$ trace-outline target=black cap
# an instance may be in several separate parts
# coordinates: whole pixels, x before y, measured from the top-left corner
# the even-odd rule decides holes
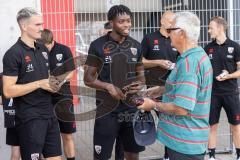
[[[133,127],[135,140],[137,144],[141,146],[145,146],[150,145],[154,143],[156,139],[156,131],[154,119],[151,113],[152,112],[146,112],[148,111],[142,112],[141,110],[137,110],[135,114],[133,120]]]

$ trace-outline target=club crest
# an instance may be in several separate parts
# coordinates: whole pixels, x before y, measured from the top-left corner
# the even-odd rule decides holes
[[[59,61],[61,61],[63,57],[63,54],[56,54],[56,59]]]
[[[132,53],[134,56],[137,55],[137,48],[130,48]]]
[[[96,146],[94,147],[97,154],[100,154],[101,153],[101,149],[102,147],[98,145],[94,145]]]
[[[31,160],[39,160],[40,156],[39,157],[39,153],[34,153],[32,154],[31,155]]]
[[[234,47],[228,47],[228,51],[231,55],[234,51]]]
[[[48,58],[48,53],[46,52],[42,52],[42,54],[47,61]]]

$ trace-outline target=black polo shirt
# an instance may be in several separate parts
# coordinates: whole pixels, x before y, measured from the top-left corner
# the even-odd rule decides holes
[[[56,76],[64,74],[67,72],[72,71],[76,68],[75,67],[73,57],[70,48],[62,44],[55,42],[53,47],[49,54],[48,59],[49,57],[49,63],[51,74],[52,75]],[[66,82],[56,94],[52,94],[53,98],[54,101],[58,101],[64,98],[65,97],[72,98],[72,93],[70,87],[70,82]]]
[[[135,40],[129,36],[125,38],[124,42],[120,44],[111,37],[109,33],[97,39],[90,44],[90,47],[88,52],[88,56],[86,61],[86,65],[98,68],[98,75],[97,79],[101,81],[113,84],[121,89],[135,80],[136,72],[135,73],[137,65],[142,65],[141,60],[142,62],[142,54],[141,47],[140,43]],[[96,94],[96,98],[103,98],[104,102],[113,100],[110,94],[106,91],[105,93],[97,90]],[[120,106],[113,112],[119,112],[125,110],[130,108],[120,101]],[[103,96],[104,93],[106,96]],[[98,101],[97,104],[98,106]]]
[[[221,82],[216,80],[216,77],[222,73],[222,70],[226,70],[230,73],[234,73],[237,69],[237,65],[236,63],[240,61],[240,45],[235,42],[227,38],[225,42],[221,45],[217,44],[215,40],[210,43],[204,48],[209,57],[210,60],[213,68],[213,81],[212,94],[215,95],[225,95],[238,94],[238,88],[237,79],[232,79],[226,80]]]
[[[169,60],[174,63],[176,62],[177,57],[178,53],[176,49],[171,46],[171,43],[170,38],[167,38],[162,35],[159,30],[152,33],[146,35],[143,39],[141,43],[143,52],[143,57],[147,59],[148,60],[157,60],[161,59],[165,60]],[[149,86],[164,85],[164,83],[170,73],[170,71],[169,70],[166,76],[160,77],[158,76],[162,74],[163,69],[160,67],[151,67],[153,68],[146,69],[145,73],[146,79],[146,84]]]
[[[18,78],[16,84],[25,84],[39,80],[48,78],[48,63],[47,59],[42,56],[47,54],[47,49],[43,46],[39,44],[35,43],[35,49],[28,46],[19,38],[17,42],[6,52],[3,58],[3,75],[8,76],[17,76]],[[53,107],[51,101],[51,93],[42,89],[38,89],[23,96],[17,97],[13,99],[14,104],[12,105],[16,106],[16,117],[23,122],[27,121],[34,118],[49,118],[54,116],[53,111]]]

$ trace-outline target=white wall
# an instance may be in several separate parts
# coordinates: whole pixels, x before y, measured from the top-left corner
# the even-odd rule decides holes
[[[20,32],[16,21],[16,15],[19,9],[23,8],[24,7],[31,7],[39,10],[40,8],[40,0],[0,0],[0,23],[1,21],[0,28],[0,61],[1,59],[0,68],[0,72],[2,72],[2,58],[7,49],[14,44],[19,36],[20,36]],[[5,144],[5,136],[6,132],[3,125],[3,113],[1,105],[0,108],[0,156],[0,160],[8,160],[10,159],[9,154],[10,156],[10,147],[6,145]]]
[[[19,9],[23,8],[24,7],[32,7],[38,9],[40,9],[40,0],[0,0],[0,23],[1,21],[0,28],[0,53],[0,58],[2,62],[2,58],[7,49],[15,43],[20,34],[20,33],[16,20],[16,15]],[[2,72],[2,63],[0,63],[0,72]]]

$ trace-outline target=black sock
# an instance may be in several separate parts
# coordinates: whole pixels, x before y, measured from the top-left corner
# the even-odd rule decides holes
[[[67,158],[67,160],[75,160],[75,157],[71,157],[73,158]]]
[[[208,148],[209,154],[210,159],[211,157],[215,158],[215,148]]]
[[[240,158],[240,148],[236,148],[237,159]]]
[[[164,157],[165,159],[169,158],[167,151],[167,147],[165,145],[165,150]]]

